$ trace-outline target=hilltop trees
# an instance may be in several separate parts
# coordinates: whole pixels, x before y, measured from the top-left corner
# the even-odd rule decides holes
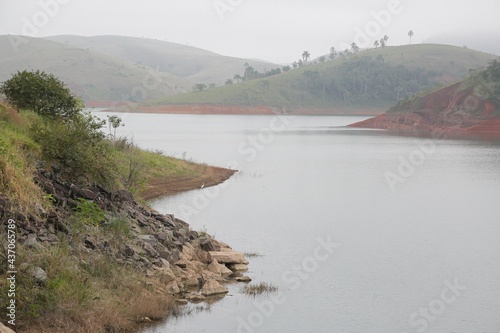
[[[310,53],[308,51],[304,51],[302,54],[302,58],[305,64],[306,63],[307,63],[310,57]]]
[[[411,45],[412,39],[413,35],[414,37],[414,33],[411,29],[408,33],[409,39],[410,37],[410,43]]]
[[[5,96],[5,100],[20,110],[25,109],[31,110],[41,115],[53,118],[71,118],[80,112],[83,107],[83,102],[78,98],[73,95],[64,83],[51,74],[48,74],[42,71],[28,71],[24,70],[16,72],[11,79],[4,82],[0,87],[0,92]]]

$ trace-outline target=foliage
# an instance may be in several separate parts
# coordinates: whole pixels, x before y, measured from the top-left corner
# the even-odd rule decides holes
[[[0,91],[6,98],[8,102],[19,109],[24,109],[31,110],[41,115],[56,118],[71,118],[81,111],[83,104],[79,99],[72,95],[69,89],[61,81],[51,74],[39,71],[25,71],[19,71],[10,79],[4,82],[0,87]]]
[[[98,226],[105,221],[105,214],[94,202],[85,200],[86,199],[78,198],[78,204],[74,210],[75,212],[73,216],[80,222],[85,225],[92,226]]]
[[[42,147],[42,154],[45,159],[61,167],[65,175],[74,180],[81,178],[102,183],[102,185],[114,185],[114,174],[115,164],[110,145],[104,140],[104,135],[100,130],[105,123],[99,120],[87,112],[76,114],[70,121],[64,122],[48,119],[40,119],[31,126],[31,131],[33,139]]]
[[[410,69],[403,65],[395,66],[385,63],[383,58],[375,58],[367,56],[351,58],[343,62],[334,76],[324,72],[308,70],[304,71],[301,85],[314,97],[325,101],[336,102],[355,102],[363,104],[386,101],[394,102],[416,93],[431,83],[431,79],[437,77],[437,72],[421,69]]]
[[[107,116],[108,122],[109,134],[114,140],[116,137],[116,129],[121,126],[125,126],[125,125],[120,117],[116,115],[109,115]],[[112,130],[113,128],[113,132]]]

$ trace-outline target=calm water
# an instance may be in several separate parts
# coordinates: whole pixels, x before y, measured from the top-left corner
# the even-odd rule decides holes
[[[389,136],[377,131],[349,130],[344,125],[363,119],[354,117],[290,117],[285,120],[267,116],[126,115],[122,115],[127,126],[119,133],[132,135],[136,143],[145,148],[162,150],[167,154],[219,166],[236,165],[240,172],[223,186],[193,191],[151,203],[154,208],[164,213],[172,213],[190,223],[194,230],[206,230],[239,251],[261,253],[262,257],[252,258],[249,275],[257,282],[263,281],[277,285],[280,291],[271,303],[269,295],[250,299],[239,292],[240,285],[230,286],[229,296],[196,315],[171,320],[145,332],[197,333],[202,332],[353,332],[366,333],[413,332],[496,333],[500,331],[500,148],[498,144],[464,141],[430,140]],[[321,243],[335,243],[324,248]]]

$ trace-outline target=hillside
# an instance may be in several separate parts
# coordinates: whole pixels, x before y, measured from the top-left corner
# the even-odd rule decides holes
[[[247,61],[257,68],[270,68],[275,66],[264,62],[222,56],[205,50],[178,44],[139,38],[112,36],[93,37],[57,36],[46,39],[14,36],[0,36],[0,82],[7,80],[12,74],[20,70],[38,69],[55,75],[65,82],[75,94],[83,99],[87,106],[108,106],[129,105],[133,103],[191,91],[194,84],[201,83],[213,83],[222,84],[229,77],[242,72]]]
[[[201,183],[210,186],[228,179],[236,171],[197,164],[165,156],[158,152],[140,150],[125,139],[101,132],[104,123],[83,110],[70,114],[54,107],[49,115],[39,108],[18,110],[0,102],[0,246],[0,257],[3,264],[0,268],[0,306],[6,310],[2,322],[19,332],[29,333],[42,332],[64,333],[105,332],[137,332],[143,324],[181,313],[181,305],[194,302],[218,300],[228,292],[224,284],[241,280],[248,261],[239,253],[205,233],[192,230],[186,222],[153,210],[144,203],[144,199],[185,190],[199,189]],[[35,96],[41,85],[22,86],[28,96]],[[55,102],[70,92],[58,90],[57,97],[45,95],[46,101]],[[12,102],[21,100],[8,89],[1,92]],[[0,332],[11,332],[1,323]],[[239,264],[239,272],[232,264]]]
[[[500,139],[500,63],[495,59],[485,71],[472,72],[468,79],[431,93],[401,102],[382,115],[349,126],[350,127],[384,129],[394,132],[406,134],[432,136],[436,138],[463,137],[491,138]]]
[[[198,83],[223,85],[226,80],[243,71],[245,63],[249,63],[258,70],[270,69],[279,66],[274,64],[256,60],[242,59],[220,55],[213,52],[190,46],[174,43],[150,39],[118,36],[102,36],[88,37],[64,35],[49,37],[47,39],[83,49],[93,51],[154,69],[162,73],[166,73],[183,78],[191,82],[191,86]]]
[[[381,113],[400,100],[418,93],[423,90],[427,90],[456,81],[464,77],[470,69],[484,67],[496,56],[489,54],[455,46],[424,44],[380,48],[367,50],[336,57],[333,61],[307,65],[269,77],[245,81],[241,83],[208,89],[200,92],[172,96],[142,104],[143,106],[162,107],[166,109],[175,109],[171,105],[199,104],[212,105],[265,106],[291,113],[355,114]]]
[[[157,72],[147,67],[137,65],[130,62],[87,50],[68,46],[44,39],[22,37],[23,43],[19,45],[17,50],[11,46],[10,36],[0,36],[0,82],[7,80],[11,75],[19,70],[38,69],[55,75],[65,82],[75,94],[83,99],[87,105],[99,104],[104,102],[113,103],[119,102],[124,103],[174,94],[190,88],[192,84],[184,79],[167,74]]]

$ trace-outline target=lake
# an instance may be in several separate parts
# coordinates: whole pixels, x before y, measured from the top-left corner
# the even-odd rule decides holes
[[[127,126],[119,130],[119,135],[129,135],[139,147],[162,151],[166,154],[218,166],[230,166],[240,171],[225,184],[152,201],[152,207],[163,213],[172,213],[191,224],[193,230],[204,230],[241,252],[257,252],[262,256],[251,258],[249,275],[254,281],[272,283],[279,288],[278,293],[250,298],[240,292],[241,284],[230,285],[228,297],[210,306],[192,306],[192,315],[169,320],[143,333],[254,332],[286,332],[290,333],[319,332],[379,333],[405,332],[496,333],[500,330],[500,147],[498,143],[389,136],[381,131],[350,129],[343,126],[366,118],[356,117],[169,115],[120,114]]]

